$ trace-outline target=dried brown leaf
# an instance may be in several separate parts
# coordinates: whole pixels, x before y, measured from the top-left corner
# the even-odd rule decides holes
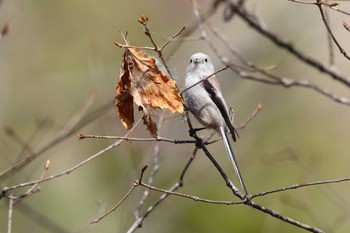
[[[151,134],[155,139],[157,136],[157,125],[152,119],[150,115],[151,114],[145,114],[145,110],[147,113],[148,111],[144,109],[141,110],[144,112],[143,118],[142,116],[143,122],[147,127],[147,129]]]
[[[116,106],[122,123],[126,129],[130,129],[134,123],[133,108],[133,102],[138,106],[139,110],[143,111],[143,121],[147,128],[155,138],[157,135],[157,125],[152,119],[147,107],[164,109],[165,108],[169,109],[173,113],[177,112],[182,113],[184,110],[183,101],[176,86],[176,82],[159,69],[154,58],[150,57],[142,50],[135,48],[127,48],[124,53],[122,65],[120,73],[120,79],[117,87]]]
[[[160,108],[162,109],[167,108],[173,113],[177,112],[182,113],[184,110],[183,101],[180,95],[175,81],[169,77],[163,72],[159,70],[154,58],[147,56],[147,54],[141,50],[133,48],[128,49],[134,58],[134,63],[136,66],[134,81],[136,81],[138,90],[143,99],[143,102],[153,108]]]
[[[131,86],[132,84],[130,78],[129,64],[125,58],[125,54],[124,53],[123,62],[120,71],[120,77],[119,82],[116,88],[117,95],[116,95],[115,99],[115,103],[121,122],[123,125],[127,130],[131,129],[134,122],[133,107],[133,97],[130,92]]]

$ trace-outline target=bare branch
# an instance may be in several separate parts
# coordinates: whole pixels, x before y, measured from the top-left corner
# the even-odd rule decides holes
[[[129,196],[132,192],[139,184],[136,182],[134,182],[130,189],[128,191],[123,197],[115,206],[105,213],[97,218],[91,221],[90,224],[95,224],[97,223],[104,218],[116,210]]]
[[[196,142],[193,140],[186,140],[174,139],[166,138],[158,136],[157,138],[140,138],[121,136],[109,136],[91,135],[85,135],[81,133],[79,133],[76,135],[79,139],[79,140],[91,138],[100,139],[122,139],[126,141],[139,141],[148,142],[152,141],[159,142],[167,142],[177,144],[192,144]]]
[[[260,112],[262,108],[262,104],[259,103],[256,107],[255,109],[249,117],[243,122],[239,125],[238,124],[237,129],[244,129],[251,120],[256,117],[259,112]]]
[[[264,192],[252,195],[252,199],[254,198],[263,196],[275,193],[278,193],[294,189],[298,189],[304,187],[320,185],[338,183],[350,181],[350,180],[349,176],[348,178],[343,178],[332,180],[319,181],[307,183],[299,184],[297,184],[289,186],[274,190]]]
[[[339,1],[335,2],[328,3],[326,2],[321,2],[321,4],[326,6],[330,8],[331,9],[343,14],[350,16],[350,13],[337,8],[336,6],[338,6]],[[313,1],[314,2],[309,2],[298,0],[287,0],[289,1],[302,4],[313,5],[315,5],[318,4]]]
[[[176,37],[180,35],[185,29],[185,27],[182,27],[182,29],[166,42],[163,46],[159,47],[156,43],[152,36],[148,23],[148,17],[142,16],[141,17],[138,21],[143,25],[145,30],[145,34],[150,40],[154,47],[154,51],[158,53],[158,55],[166,69],[168,74],[172,77],[172,75],[168,66],[164,58],[162,51],[165,47],[167,45]]]
[[[350,87],[350,79],[336,72],[331,68],[308,56],[299,50],[294,47],[294,45],[279,36],[271,31],[264,25],[250,12],[243,6],[238,6],[236,2],[230,1],[229,5],[231,10],[235,11],[247,24],[277,45],[277,46],[286,50],[293,55],[305,63],[317,69],[321,72],[326,74],[330,76],[335,80],[340,82],[344,84],[348,87]],[[225,0],[228,1],[230,0]]]
[[[334,65],[334,46],[332,42],[332,38],[329,34],[328,32],[327,37],[328,48],[329,56],[329,65]],[[325,21],[328,22],[330,22],[329,11],[326,9],[324,12],[325,17]],[[325,0],[326,2],[329,0]]]
[[[192,199],[190,200],[197,201],[212,204],[230,205],[243,204],[243,201],[220,201],[207,199],[201,198],[197,196],[190,195],[182,193],[171,191],[155,187],[148,184],[146,184],[142,182],[140,182],[140,185],[149,189],[155,191],[172,195],[182,197],[188,199]]]
[[[319,10],[323,21],[325,25],[327,30],[333,41],[335,43],[339,50],[342,55],[343,53],[343,56],[349,60],[350,60],[350,58],[349,56],[342,47],[335,37],[326,19],[324,12],[322,8],[322,1],[320,0],[315,0],[317,1],[316,4]]]
[[[183,26],[179,32],[174,35],[163,44],[159,49],[161,51],[171,42],[177,37],[185,31],[186,27],[187,26]]]

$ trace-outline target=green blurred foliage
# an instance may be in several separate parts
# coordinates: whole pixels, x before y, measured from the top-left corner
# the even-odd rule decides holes
[[[93,92],[96,96],[88,112],[113,100],[123,51],[114,45],[114,41],[122,42],[121,32],[128,32],[128,39],[131,44],[151,46],[137,19],[143,14],[150,18],[150,25],[155,39],[161,44],[183,27],[194,22],[194,15],[189,1],[111,1],[97,1],[67,0],[53,1],[33,0],[29,1],[5,0],[0,6],[0,26],[9,25],[9,34],[0,40],[0,127],[11,127],[22,143],[4,131],[0,132],[0,170],[4,170],[33,151],[37,151],[53,139],[79,111]],[[234,145],[242,172],[250,192],[255,193],[303,182],[349,177],[349,120],[350,108],[339,104],[311,90],[296,87],[287,89],[241,79],[228,70],[218,74],[227,103],[235,107],[237,124],[247,119],[258,103],[262,103],[263,109],[258,115],[240,134],[240,140]],[[89,222],[116,204],[133,184],[144,164],[151,165],[155,143],[143,142],[126,143],[104,154],[68,175],[40,184],[42,190],[13,207],[13,232],[72,232],[125,232],[134,221],[134,213],[144,189],[139,187],[113,214],[91,227]],[[206,204],[171,196],[147,218],[139,232],[303,232],[301,230],[248,207]],[[296,79],[308,79],[339,95],[349,95],[349,90],[318,71],[307,66],[254,31],[237,18],[227,23],[222,22],[222,8],[211,18],[232,45],[261,67],[276,65],[275,74]],[[343,215],[342,208],[349,209],[348,185],[344,183],[300,189],[257,199],[257,202],[297,220],[329,231],[347,232],[350,223],[346,220],[336,227],[337,219]],[[255,8],[271,30],[293,42],[297,48],[325,63],[329,62],[326,32],[316,7],[299,5],[289,1],[249,1],[249,7]],[[46,160],[50,160],[51,164],[47,174],[52,175],[68,169],[109,145],[112,141],[87,139],[78,141],[74,133],[50,149],[19,172],[0,180],[2,187],[37,179],[42,172]],[[201,197],[218,200],[232,200],[232,195],[218,173],[202,153],[198,154],[185,179],[184,187],[178,191]],[[178,178],[193,149],[193,145],[176,145],[160,142],[160,169],[154,182],[156,187],[169,188]],[[203,41],[185,41],[167,60],[181,88],[189,55],[201,50],[211,55],[217,68],[223,67]],[[110,110],[79,131],[87,134],[106,135],[125,135],[112,106]],[[165,121],[160,131],[161,136],[172,138],[189,138],[185,121],[179,116]],[[342,15],[330,12],[332,28],[345,48],[349,48],[349,34],[341,27]],[[222,146],[219,142],[208,147],[235,182],[234,174]],[[2,199],[0,203],[0,232],[7,232],[8,199]],[[336,51],[335,59],[338,70],[345,74],[350,74],[349,62]],[[143,126],[139,126],[133,135],[139,137],[149,137]],[[159,193],[151,192],[149,204],[158,199]],[[200,1],[203,11],[212,1]],[[165,56],[179,42],[174,42],[164,52]],[[224,45],[217,43],[218,50],[225,51]],[[13,192],[20,195],[27,189],[20,189]],[[22,147],[27,141],[30,149]]]

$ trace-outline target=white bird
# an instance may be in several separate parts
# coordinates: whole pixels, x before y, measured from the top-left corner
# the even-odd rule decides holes
[[[186,72],[185,83],[186,90],[184,93],[184,98],[186,105],[200,123],[207,128],[213,129],[222,136],[226,151],[233,165],[234,170],[243,189],[246,196],[248,193],[244,183],[236,161],[234,153],[230,144],[226,133],[227,129],[230,131],[233,141],[236,141],[236,137],[238,135],[230,118],[229,110],[221,92],[219,83],[214,73],[214,67],[209,56],[203,53],[196,53],[191,56]],[[210,78],[206,79],[209,75],[212,75]],[[196,84],[202,80],[205,80],[198,84]]]

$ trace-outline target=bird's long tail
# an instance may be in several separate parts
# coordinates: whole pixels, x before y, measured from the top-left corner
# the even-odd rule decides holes
[[[220,127],[220,130],[222,138],[223,138],[226,151],[231,161],[234,168],[234,170],[239,181],[241,186],[243,189],[245,193],[245,195],[248,195],[248,193],[245,185],[243,180],[235,158],[235,156],[228,139],[227,135],[226,135],[224,127]]]

